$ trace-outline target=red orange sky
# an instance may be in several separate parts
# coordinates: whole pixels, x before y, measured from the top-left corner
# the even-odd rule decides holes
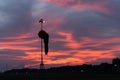
[[[50,67],[67,65],[71,65],[92,64],[98,64],[102,62],[111,62],[111,58],[112,59],[116,57],[119,57],[120,49],[120,16],[119,17],[120,9],[120,1],[118,0],[18,0],[20,1],[13,0],[7,1],[9,0],[1,0],[0,3],[0,37],[0,65],[4,65],[7,64],[12,68],[13,68],[31,67],[39,68],[40,56],[40,40],[38,37],[38,33],[40,30],[40,25],[38,22],[40,18],[45,18],[43,19],[47,22],[43,24],[44,28],[49,34],[50,35],[49,52],[47,56],[44,56],[44,61],[46,65],[46,67]]]

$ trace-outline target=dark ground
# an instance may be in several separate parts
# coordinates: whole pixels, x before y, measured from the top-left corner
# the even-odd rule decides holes
[[[13,74],[1,74],[0,76],[0,80],[120,80],[120,74],[91,74],[93,73],[89,74],[91,73],[87,74],[82,73],[84,74],[79,73],[81,74],[77,73],[42,73],[40,74],[15,74],[17,75]]]

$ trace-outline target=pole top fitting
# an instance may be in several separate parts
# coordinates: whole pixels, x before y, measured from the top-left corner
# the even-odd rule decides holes
[[[40,18],[39,23],[44,23],[44,21],[45,20],[41,19]]]

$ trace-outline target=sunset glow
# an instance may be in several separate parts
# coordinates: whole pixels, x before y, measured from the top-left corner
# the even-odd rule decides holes
[[[40,30],[40,23],[38,22],[42,17],[45,21],[43,29],[47,32],[48,32],[50,37],[49,44],[49,51],[48,56],[44,55],[44,62],[46,65],[46,67],[54,67],[54,65],[79,65],[88,63],[89,64],[98,64],[102,62],[108,62],[110,63],[112,59],[116,57],[120,57],[120,23],[119,21],[120,17],[119,15],[120,11],[120,1],[116,0],[18,0],[20,1],[12,0],[10,1],[6,0],[2,0],[0,5],[1,9],[0,12],[0,16],[3,16],[0,20],[0,63],[10,65],[11,67],[12,68],[16,66],[19,68],[22,67],[18,65],[23,64],[24,64],[24,67],[35,68],[39,68],[40,58],[40,38],[38,37],[38,33]],[[10,6],[12,7],[7,7]]]

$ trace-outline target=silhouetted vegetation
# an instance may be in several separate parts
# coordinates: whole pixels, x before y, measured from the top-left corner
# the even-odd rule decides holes
[[[96,65],[86,64],[74,66],[68,66],[58,67],[41,70],[37,69],[16,69],[10,70],[0,74],[0,80],[69,80],[67,79],[74,80],[81,80],[79,79],[84,80],[120,80],[120,59],[118,58],[116,58],[112,60],[112,64],[104,63],[99,64],[101,65]]]

